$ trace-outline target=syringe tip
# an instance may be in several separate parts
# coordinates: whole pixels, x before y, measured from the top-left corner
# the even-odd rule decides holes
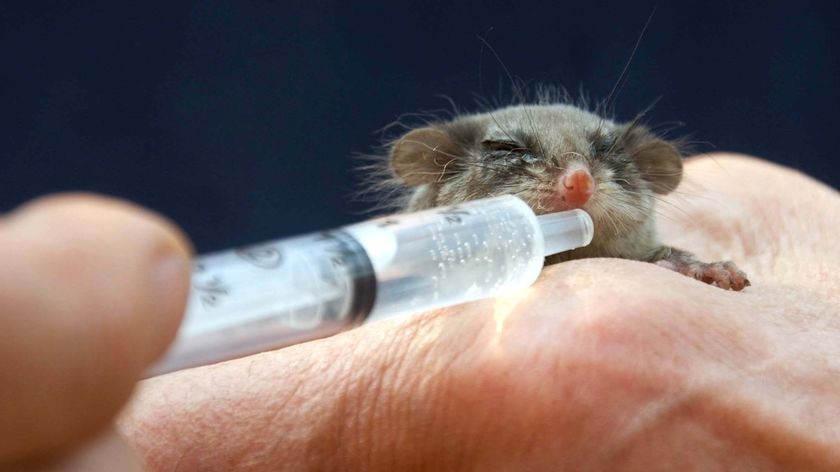
[[[585,246],[591,243],[594,235],[594,225],[590,216],[584,210],[576,209],[568,211],[539,215],[538,221],[543,234],[544,244],[544,256],[547,256]]]

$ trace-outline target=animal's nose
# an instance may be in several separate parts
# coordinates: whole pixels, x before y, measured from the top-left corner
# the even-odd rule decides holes
[[[594,191],[594,181],[592,176],[588,170],[583,169],[569,170],[559,178],[557,190],[561,197],[561,199],[569,209],[580,208],[588,202]]]

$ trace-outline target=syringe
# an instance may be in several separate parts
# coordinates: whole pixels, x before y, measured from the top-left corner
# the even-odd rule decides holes
[[[536,216],[524,201],[510,195],[375,219],[329,231],[197,257],[186,314],[176,340],[164,358],[149,372],[153,375],[223,361],[338,333],[361,323],[476,300],[527,287],[538,278],[545,256],[590,244],[593,236],[593,223],[587,212],[576,210]]]

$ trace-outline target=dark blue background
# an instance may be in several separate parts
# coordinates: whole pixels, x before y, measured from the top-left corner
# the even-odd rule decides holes
[[[595,98],[604,98],[615,83],[654,2],[550,2],[490,1],[449,5],[438,2],[391,3],[234,1],[152,2],[119,2],[35,2],[0,5],[0,50],[2,54],[0,212],[47,191],[84,189],[126,197],[168,215],[184,227],[202,252],[361,220],[369,204],[347,198],[357,186],[352,154],[370,151],[380,138],[376,131],[403,113],[449,107],[437,94],[446,94],[465,109],[473,108],[475,93],[489,98],[509,89],[499,65],[476,38],[484,35],[514,74],[528,81],[561,84],[574,91],[581,86]],[[615,109],[626,120],[661,96],[650,117],[654,123],[684,122],[679,132],[708,143],[699,150],[732,150],[759,155],[800,169],[832,185],[840,185],[840,167],[836,158],[840,121],[838,117],[838,10],[830,4],[705,2],[661,4],[641,44]]]

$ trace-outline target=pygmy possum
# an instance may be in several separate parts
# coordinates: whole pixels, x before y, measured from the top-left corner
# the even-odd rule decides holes
[[[518,104],[473,114],[456,114],[449,119],[428,121],[388,143],[385,186],[401,188],[405,196],[399,205],[403,211],[413,211],[506,194],[519,196],[538,214],[579,208],[588,212],[594,221],[595,235],[591,245],[546,258],[546,264],[588,257],[616,257],[650,262],[724,289],[741,290],[751,284],[745,274],[731,261],[702,263],[691,252],[661,244],[655,229],[655,206],[658,196],[675,191],[683,176],[683,156],[678,144],[658,136],[637,120],[620,123],[561,98],[549,91],[530,104]]]

